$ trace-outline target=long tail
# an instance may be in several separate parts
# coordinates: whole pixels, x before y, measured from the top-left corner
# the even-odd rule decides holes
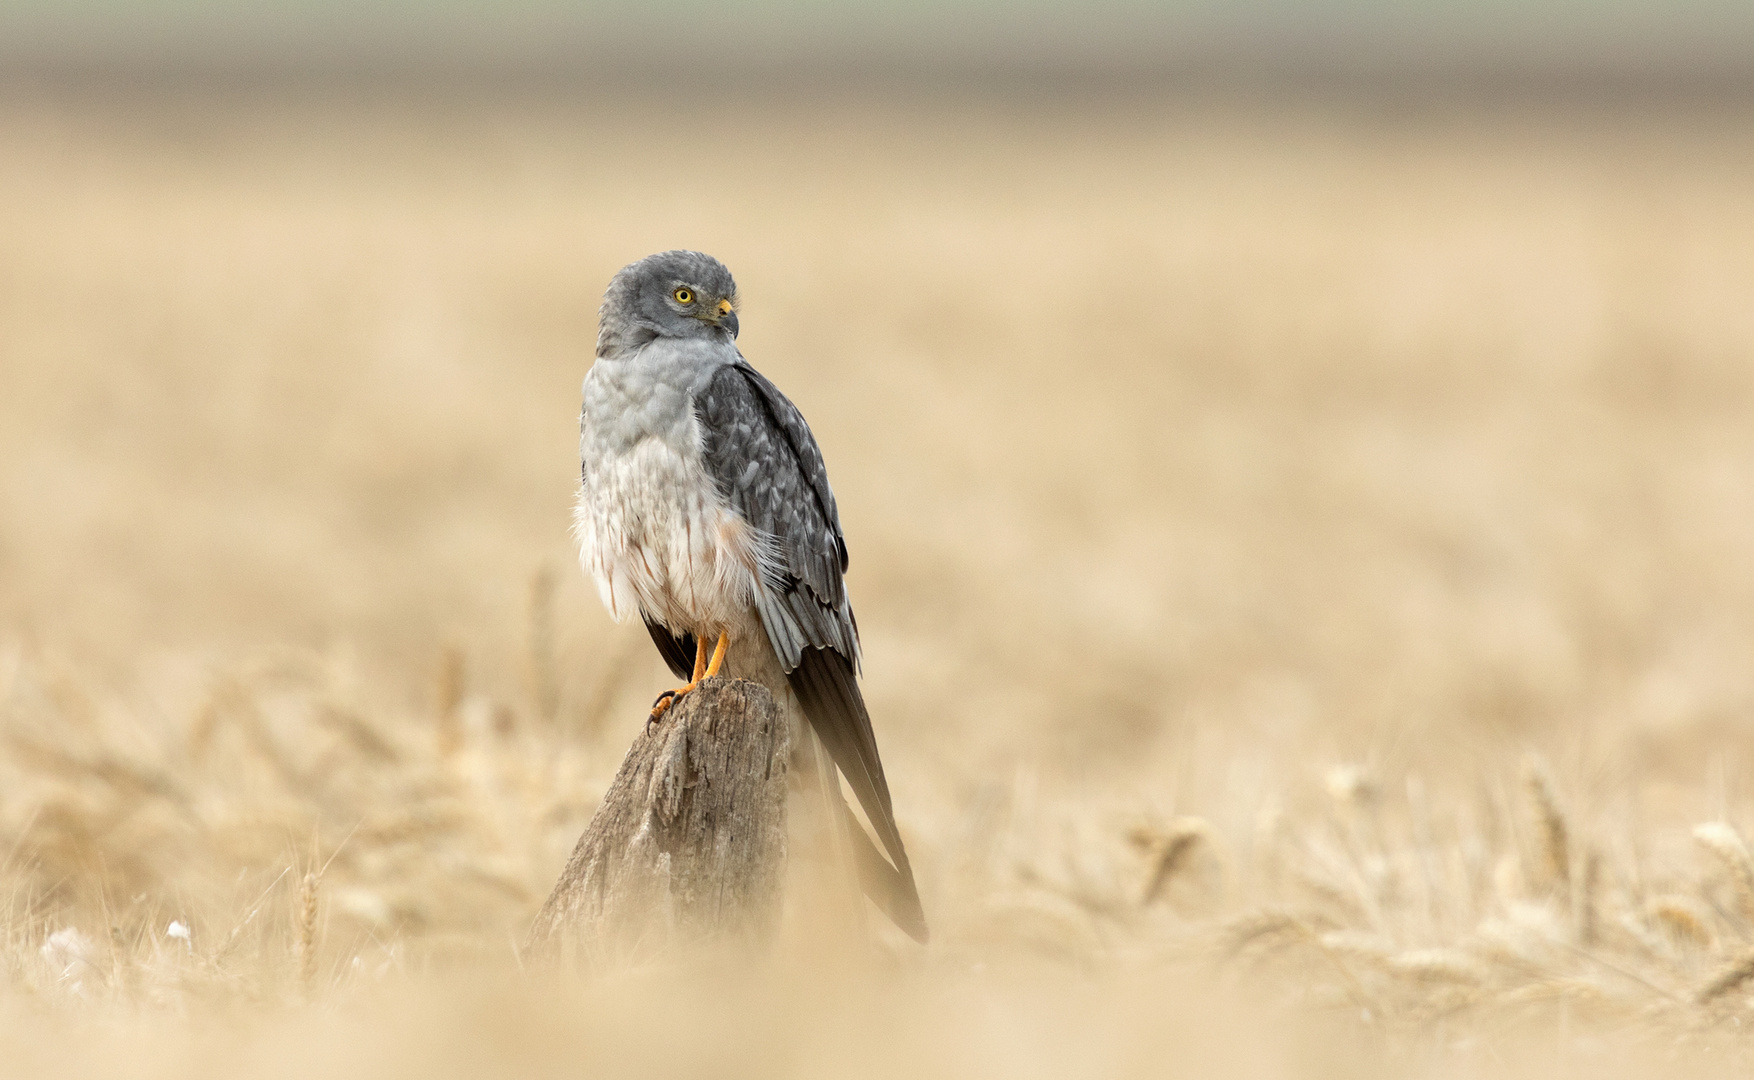
[[[894,819],[892,804],[869,716],[858,688],[852,662],[831,649],[804,648],[798,667],[786,676],[815,733],[846,778],[889,857],[885,859],[854,820],[850,829],[862,888],[896,925],[922,944],[929,935],[911,868]],[[851,816],[839,795],[833,801]]]

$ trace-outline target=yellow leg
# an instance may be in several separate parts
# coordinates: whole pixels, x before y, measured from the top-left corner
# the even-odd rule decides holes
[[[722,632],[714,649],[709,663],[704,671],[704,677],[712,677],[718,674],[723,664],[728,648],[728,632]]]
[[[708,654],[706,642],[702,639],[697,639],[697,648],[690,686],[697,684],[704,675],[707,664]]]
[[[691,682],[684,686],[664,691],[655,702],[647,724],[654,724],[684,695],[696,688],[703,678],[716,676],[723,664],[728,647],[728,632],[722,632],[712,652],[711,659],[707,660],[706,644],[704,639],[697,639],[697,653]]]

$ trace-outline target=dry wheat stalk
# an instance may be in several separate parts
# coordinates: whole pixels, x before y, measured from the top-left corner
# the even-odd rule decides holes
[[[318,894],[321,876],[319,871],[311,871],[304,875],[300,887],[296,912],[296,942],[298,961],[298,973],[301,986],[308,994],[314,985],[317,965],[316,950],[316,937],[318,906]]]
[[[1578,886],[1573,896],[1573,921],[1578,941],[1586,945],[1594,943],[1598,938],[1597,894],[1599,887],[1602,860],[1599,851],[1592,848],[1586,852],[1580,872]]]
[[[1220,928],[1219,937],[1223,950],[1234,957],[1252,946],[1259,945],[1264,948],[1272,948],[1293,942],[1311,940],[1315,933],[1309,923],[1295,915],[1278,911],[1258,911],[1245,914],[1229,920]]]
[[[1660,926],[1673,942],[1690,948],[1705,949],[1710,947],[1713,941],[1713,935],[1701,914],[1695,901],[1690,897],[1675,895],[1667,895],[1653,898],[1649,908],[1650,917]]]
[[[1602,1002],[1607,998],[1604,988],[1598,981],[1584,976],[1552,976],[1537,979],[1502,994],[1499,1000],[1504,1004],[1522,1004],[1538,1002],[1568,1001],[1581,1002]]]
[[[1726,968],[1697,992],[1695,999],[1700,1004],[1709,1003],[1737,989],[1754,977],[1754,951],[1750,951]]]
[[[1739,832],[1730,824],[1721,821],[1699,824],[1693,831],[1694,839],[1723,863],[1728,871],[1735,893],[1739,912],[1743,919],[1754,922],[1754,859]]]
[[[1186,866],[1196,845],[1206,838],[1209,830],[1205,822],[1197,818],[1182,818],[1172,823],[1168,830],[1162,835],[1141,830],[1133,835],[1133,841],[1155,849],[1156,856],[1152,873],[1141,897],[1141,904],[1148,905],[1161,896],[1175,875]]]
[[[1540,845],[1541,869],[1552,889],[1568,897],[1570,889],[1570,830],[1548,769],[1540,758],[1530,757],[1524,764],[1524,788],[1536,826]]]
[[[1386,966],[1391,972],[1413,980],[1436,983],[1477,984],[1486,981],[1487,971],[1477,958],[1460,949],[1439,947],[1408,950],[1387,959]]]

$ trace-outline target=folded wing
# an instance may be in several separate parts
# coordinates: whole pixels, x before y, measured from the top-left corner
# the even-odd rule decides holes
[[[821,453],[802,415],[780,391],[744,361],[721,368],[695,402],[706,464],[722,497],[754,527],[769,545],[756,605],[769,640],[816,735],[846,779],[889,858],[886,862],[858,829],[855,845],[863,888],[901,928],[923,942],[927,932],[912,873],[899,833],[871,722],[857,685],[858,633],[843,581],[848,555]],[[664,652],[681,652],[681,641]]]

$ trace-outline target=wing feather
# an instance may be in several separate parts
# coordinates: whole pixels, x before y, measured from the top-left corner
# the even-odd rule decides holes
[[[870,858],[861,858],[861,879],[866,890],[900,927],[923,942],[926,928],[909,862],[894,820],[891,800],[869,716],[857,685],[858,633],[842,577],[850,561],[821,452],[800,411],[770,382],[742,361],[720,369],[695,400],[706,465],[722,497],[768,540],[772,556],[755,604],[770,642],[809,721],[856,796],[893,867],[866,840]]]

